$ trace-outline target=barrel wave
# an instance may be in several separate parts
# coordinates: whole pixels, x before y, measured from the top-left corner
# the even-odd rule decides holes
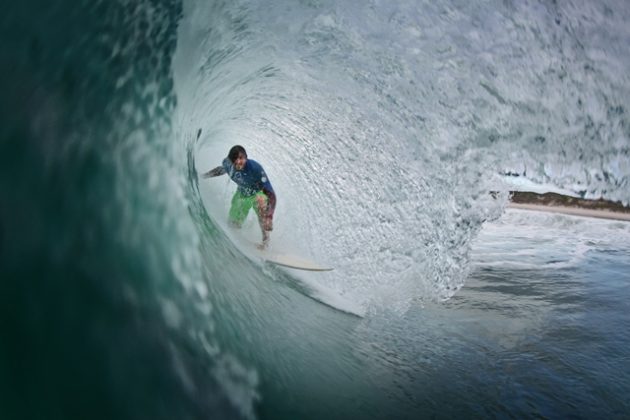
[[[0,418],[399,418],[474,416],[624,416],[630,380],[623,367],[630,336],[624,332],[628,241],[628,223],[506,213],[510,180],[519,179],[582,196],[630,203],[630,29],[630,7],[623,1],[526,2],[330,1],[105,1],[75,3],[60,1],[11,4],[2,18],[2,127],[0,131],[0,324]],[[235,237],[257,234],[254,219],[236,233],[225,222],[233,186],[227,178],[203,179],[198,175],[220,164],[233,144],[241,144],[267,171],[278,197],[271,244],[336,268],[328,273],[302,273],[253,260]]]

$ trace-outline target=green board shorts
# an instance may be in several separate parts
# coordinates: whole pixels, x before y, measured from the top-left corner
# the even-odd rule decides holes
[[[261,191],[258,192],[250,196],[244,196],[237,190],[233,196],[229,213],[229,221],[239,227],[243,224],[252,206],[258,216],[257,196],[262,196],[267,204],[268,197]]]

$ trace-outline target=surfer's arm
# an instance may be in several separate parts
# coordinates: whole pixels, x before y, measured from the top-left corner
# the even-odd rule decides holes
[[[228,172],[226,170],[223,166],[219,166],[203,174],[203,178],[209,178],[219,176],[224,174]]]

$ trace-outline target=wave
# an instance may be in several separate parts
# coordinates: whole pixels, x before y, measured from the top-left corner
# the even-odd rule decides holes
[[[294,368],[312,348],[323,353],[342,342],[355,318],[334,315],[293,286],[284,287],[291,279],[247,260],[225,232],[222,222],[232,185],[198,180],[198,173],[219,164],[232,144],[241,143],[267,170],[279,197],[273,243],[335,266],[334,272],[301,279],[303,285],[316,285],[306,295],[348,302],[368,318],[385,312],[401,314],[420,302],[448,300],[463,285],[470,271],[470,245],[484,222],[501,216],[508,194],[492,197],[488,191],[508,192],[502,176],[515,175],[585,196],[629,202],[628,47],[628,9],[623,1],[577,2],[561,5],[494,3],[484,5],[422,2],[284,2],[120,1],[79,4],[22,2],[8,7],[3,19],[2,126],[0,148],[0,265],[3,326],[7,326],[0,355],[3,418],[36,418],[44,412],[67,419],[69,406],[91,418],[151,418],[255,417],[259,403],[269,412],[282,405],[281,391],[300,381]]]
[[[598,195],[627,200],[628,169],[621,163],[629,141],[624,131],[627,83],[615,76],[626,58],[611,54],[614,48],[625,48],[621,42],[623,7],[605,3],[591,9],[600,24],[582,20],[573,9],[505,5],[491,8],[420,5],[401,2],[394,5],[332,4],[287,8],[283,2],[209,5],[191,2],[180,40],[185,51],[175,68],[185,69],[179,77],[180,101],[188,122],[205,128],[197,157],[197,165],[216,166],[232,144],[244,143],[253,157],[263,162],[280,194],[278,241],[339,267],[335,274],[321,277],[320,281],[367,308],[386,295],[403,304],[417,298],[446,299],[462,286],[467,274],[469,244],[483,222],[501,215],[504,199],[495,202],[486,194],[493,187],[506,191],[499,174],[510,173],[571,190],[583,196]],[[614,36],[621,37],[608,47],[604,44]]]

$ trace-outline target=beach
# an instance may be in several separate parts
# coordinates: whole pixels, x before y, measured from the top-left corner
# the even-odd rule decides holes
[[[621,203],[600,199],[596,200],[592,200],[577,198],[555,193],[549,193],[541,194],[530,192],[522,192],[512,192],[510,202],[507,208],[565,214],[575,216],[599,218],[605,219],[625,221],[630,221],[630,208]]]

